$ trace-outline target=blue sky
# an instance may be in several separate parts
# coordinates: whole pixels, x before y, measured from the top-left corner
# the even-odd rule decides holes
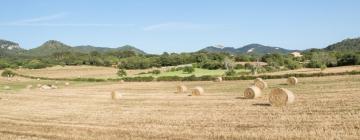
[[[292,49],[322,48],[332,43],[348,38],[360,37],[360,0],[354,0],[0,0],[1,5],[0,12],[0,38],[17,42],[24,48],[34,48],[51,39],[58,40],[73,46],[80,45],[91,45],[107,47],[118,47],[128,44],[133,45],[149,53],[174,52],[188,52],[198,50],[207,46],[219,44],[226,46],[239,47],[251,43],[255,43]]]

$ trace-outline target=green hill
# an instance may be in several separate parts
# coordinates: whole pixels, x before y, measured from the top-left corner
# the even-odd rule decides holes
[[[323,50],[330,51],[344,51],[342,52],[347,51],[345,52],[352,51],[360,51],[360,38],[355,38],[351,39],[346,39],[340,42],[330,45]]]
[[[47,56],[52,54],[56,52],[64,52],[71,51],[72,47],[61,42],[54,40],[49,40],[40,46],[36,48],[28,50],[28,54],[36,56]]]
[[[278,47],[266,46],[259,44],[250,44],[239,48],[229,47],[224,47],[220,45],[207,47],[199,51],[214,52],[223,52],[233,54],[259,54],[261,55],[271,53],[289,53],[295,51],[293,50],[289,50],[282,48]]]

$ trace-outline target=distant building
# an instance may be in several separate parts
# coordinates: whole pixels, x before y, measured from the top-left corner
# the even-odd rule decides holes
[[[293,55],[295,57],[302,57],[303,55],[299,52],[293,52],[289,54]]]

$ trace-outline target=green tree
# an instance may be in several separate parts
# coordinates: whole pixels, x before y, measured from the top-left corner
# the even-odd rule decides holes
[[[127,76],[127,72],[123,69],[119,69],[117,73],[118,76],[122,77]]]
[[[188,67],[184,67],[183,72],[188,73],[192,73],[196,70],[191,66],[186,66]]]

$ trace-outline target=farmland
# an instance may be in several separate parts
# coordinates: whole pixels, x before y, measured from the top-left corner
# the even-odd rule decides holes
[[[0,134],[3,139],[114,139],[122,138],[127,139],[260,139],[357,139],[360,135],[360,106],[358,102],[360,98],[360,75],[351,76],[336,76],[299,78],[300,83],[295,86],[286,86],[286,79],[279,79],[265,80],[270,87],[263,91],[263,96],[252,100],[243,98],[243,90],[252,84],[252,80],[232,81],[225,81],[220,83],[207,81],[187,82],[127,82],[123,83],[113,82],[71,82],[70,86],[65,86],[63,81],[40,81],[17,77],[11,79],[1,78],[0,87],[10,84],[11,90],[0,89]],[[272,107],[267,100],[268,92],[275,87],[282,87],[293,91],[296,97],[295,103],[284,107]],[[175,94],[176,86],[182,84],[190,88],[197,86],[203,87],[205,91],[203,95],[195,97],[188,96],[189,92],[182,94]],[[39,83],[48,83],[58,85],[59,89],[49,90],[44,90],[36,88],[30,89],[24,88],[29,84],[35,85]],[[123,94],[120,100],[110,100],[110,91],[118,91]],[[58,76],[66,75],[66,71],[56,70]],[[87,75],[98,75],[95,69],[95,73],[88,72]],[[27,70],[31,73],[37,70]]]

